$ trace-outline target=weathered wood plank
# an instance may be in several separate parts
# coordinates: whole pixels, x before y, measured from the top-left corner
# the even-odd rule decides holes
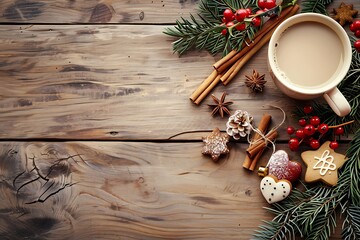
[[[63,1],[41,0],[2,0],[0,4],[0,22],[5,23],[9,22],[32,23],[134,23],[138,24],[149,23],[173,23],[182,16],[188,17],[190,13],[195,13],[197,8],[197,0],[140,0],[120,1],[108,0],[104,1],[96,0],[71,0]]]
[[[203,157],[200,152],[201,143],[174,144],[128,143],[75,143],[2,143],[1,151],[0,230],[0,236],[9,237],[45,237],[50,239],[65,238],[87,239],[120,237],[141,239],[162,238],[168,239],[179,238],[185,239],[202,238],[230,239],[250,236],[262,218],[268,219],[265,210],[261,209],[265,204],[257,187],[260,178],[242,171],[239,159],[243,158],[243,145],[233,151],[230,156],[215,164],[208,158]]]
[[[210,117],[211,109],[205,104],[213,102],[208,97],[200,107],[191,103],[189,96],[212,70],[211,66],[218,57],[213,57],[204,52],[193,52],[180,58],[172,53],[170,43],[173,40],[162,34],[163,26],[149,26],[145,28],[138,26],[53,26],[43,25],[30,27],[20,26],[1,26],[0,31],[0,76],[2,83],[0,87],[0,138],[35,138],[102,139],[106,138],[119,139],[165,139],[182,132],[198,130],[212,130],[215,126],[225,130],[226,119]],[[225,89],[229,94],[228,99],[235,101],[232,110],[240,109],[248,111],[254,115],[255,121],[259,121],[263,113],[270,112],[274,119],[274,126],[282,121],[282,113],[278,110],[267,106],[267,104],[277,105],[290,113],[295,103],[277,90],[272,82],[266,66],[266,48],[263,48],[247,65],[234,81],[226,87],[219,85],[214,93],[219,96]],[[251,74],[253,68],[266,74],[267,83],[264,94],[253,94],[244,85],[244,74]],[[188,134],[180,137],[187,139],[194,139],[193,135]]]
[[[1,143],[0,152],[0,235],[2,239],[40,238],[45,239],[111,239],[116,238],[153,239],[157,238],[170,239],[249,239],[262,220],[270,220],[272,216],[262,207],[267,205],[260,192],[259,187],[260,178],[254,173],[249,172],[241,168],[246,146],[242,144],[230,144],[231,152],[216,163],[201,154],[202,143],[143,143],[103,142],[33,143],[29,142],[19,143]],[[261,164],[265,164],[270,154],[269,150],[264,156]],[[291,158],[300,161],[297,154],[291,153]],[[278,149],[286,147],[278,143]]]
[[[41,0],[2,0],[0,3],[0,23],[50,23],[108,23],[157,24],[164,24],[175,23],[175,20],[181,17],[187,17],[191,14],[197,13],[198,5],[199,0],[140,0],[120,1],[108,0],[104,1],[96,0],[71,0],[63,1]],[[337,7],[340,2],[353,3],[355,7],[359,8],[359,2],[354,0],[344,0],[340,1],[336,0],[330,5],[329,10],[333,7]]]

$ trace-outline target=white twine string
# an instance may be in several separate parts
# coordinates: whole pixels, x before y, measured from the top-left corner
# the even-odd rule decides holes
[[[276,147],[274,141],[273,141],[268,138],[257,128],[254,128],[250,123],[250,126],[251,130],[258,134],[261,138],[258,139],[254,141],[250,140],[250,134],[247,135],[247,140],[250,145],[258,143],[262,139],[264,139],[265,143],[266,143],[270,142],[272,146],[273,152],[272,154],[274,154],[276,150]],[[268,105],[268,106],[276,108],[280,110],[283,114],[283,118],[281,122],[276,126],[269,131],[269,132],[277,130],[279,127],[283,125],[286,119],[286,114],[284,110],[280,107],[273,105]],[[269,164],[269,161],[266,166],[267,168]]]

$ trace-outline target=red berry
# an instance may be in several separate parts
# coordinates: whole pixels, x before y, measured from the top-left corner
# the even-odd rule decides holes
[[[267,9],[271,9],[275,7],[276,5],[276,0],[267,0],[266,3],[266,7]]]
[[[329,128],[327,124],[323,123],[319,125],[318,130],[321,134],[323,134],[327,132]]]
[[[223,23],[227,23],[227,21],[225,17],[222,17],[222,21]]]
[[[266,8],[266,0],[258,0],[257,3],[258,7],[262,9]]]
[[[302,118],[303,119],[299,119],[298,124],[303,127],[307,124],[306,120]]]
[[[290,135],[294,133],[295,132],[295,128],[291,126],[290,125],[287,129],[287,133]]]
[[[223,29],[221,32],[221,34],[225,36],[226,34],[227,36],[227,29]]]
[[[225,16],[226,22],[232,21],[234,16],[234,15],[231,9],[228,8],[224,10],[223,14],[224,18]]]
[[[242,31],[246,29],[246,24],[244,23],[240,23],[242,24],[237,24],[235,28],[239,31]]]
[[[335,129],[335,133],[336,135],[340,135],[344,134],[344,128],[343,127],[339,127]]]
[[[266,9],[270,9],[276,6],[276,0],[258,0],[257,4],[259,8],[263,9],[268,8]]]
[[[349,31],[355,32],[356,30],[354,23],[350,24],[349,29],[351,30]]]
[[[330,141],[329,147],[332,149],[336,149],[340,146],[339,145],[337,141],[332,141],[331,143]]]
[[[300,138],[298,139],[303,139],[305,136],[304,130],[302,129],[298,129],[295,133],[296,137]]]
[[[247,11],[247,17],[252,14],[252,10],[249,8],[244,9]]]
[[[360,30],[360,20],[357,20],[352,23],[354,26],[355,30]]]
[[[309,114],[313,111],[313,107],[311,106],[305,106],[303,109],[303,110],[305,114]]]
[[[358,38],[360,38],[360,30],[356,30],[354,33],[354,35]]]
[[[359,53],[360,51],[360,40],[358,40],[354,42],[354,47]]]
[[[235,18],[238,22],[242,22],[248,15],[248,13],[246,9],[238,9],[235,14]]]
[[[235,24],[233,23],[235,22],[231,21],[227,23],[226,22],[226,27],[231,27]]]
[[[318,126],[320,123],[321,122],[319,117],[318,116],[314,116],[310,118],[310,124],[314,126]]]
[[[306,125],[304,128],[304,132],[306,136],[310,136],[314,134],[315,132],[316,131],[314,126],[310,124]]]
[[[261,25],[261,18],[259,17],[254,17],[251,22],[252,22],[253,26],[258,27]]]
[[[310,142],[310,147],[313,149],[318,149],[320,146],[320,142],[318,140],[314,139],[313,138]]]
[[[299,144],[300,144],[298,139],[296,138],[291,138],[288,143],[289,145],[290,150],[294,151],[298,150],[299,146]]]

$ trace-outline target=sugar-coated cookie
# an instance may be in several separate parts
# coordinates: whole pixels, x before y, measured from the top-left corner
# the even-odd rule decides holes
[[[269,204],[270,204],[284,200],[290,193],[292,188],[291,182],[285,179],[279,180],[274,176],[270,175],[268,175],[263,178],[260,183],[260,189],[264,197]]]
[[[279,179],[284,179],[288,180],[292,182],[296,181],[300,176],[302,171],[302,167],[300,163],[295,161],[290,161],[288,155],[285,151],[281,150],[278,150],[271,156],[268,162],[268,168],[269,174],[275,176]]]
[[[215,128],[209,136],[201,138],[205,144],[202,150],[202,154],[206,155],[210,155],[213,160],[213,161],[217,161],[219,159],[220,155],[229,153],[229,148],[228,150],[227,144],[229,140],[229,137],[226,133],[222,134],[219,129],[220,128]]]
[[[327,184],[333,186],[337,184],[338,179],[338,175],[337,170],[343,165],[346,160],[346,156],[335,152],[334,150],[329,147],[330,141],[326,141],[319,149],[315,150],[306,151],[301,154],[303,160],[307,166],[307,169],[305,175],[305,181],[307,182],[322,181]]]

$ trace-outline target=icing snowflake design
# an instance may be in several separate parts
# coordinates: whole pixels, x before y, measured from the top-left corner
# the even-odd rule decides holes
[[[321,156],[322,157],[314,157],[317,162],[313,167],[314,170],[320,170],[319,172],[321,176],[323,176],[329,171],[333,171],[336,170],[336,164],[333,163],[334,159],[335,158],[331,155],[329,150],[325,150]],[[331,172],[329,172],[330,175]]]

